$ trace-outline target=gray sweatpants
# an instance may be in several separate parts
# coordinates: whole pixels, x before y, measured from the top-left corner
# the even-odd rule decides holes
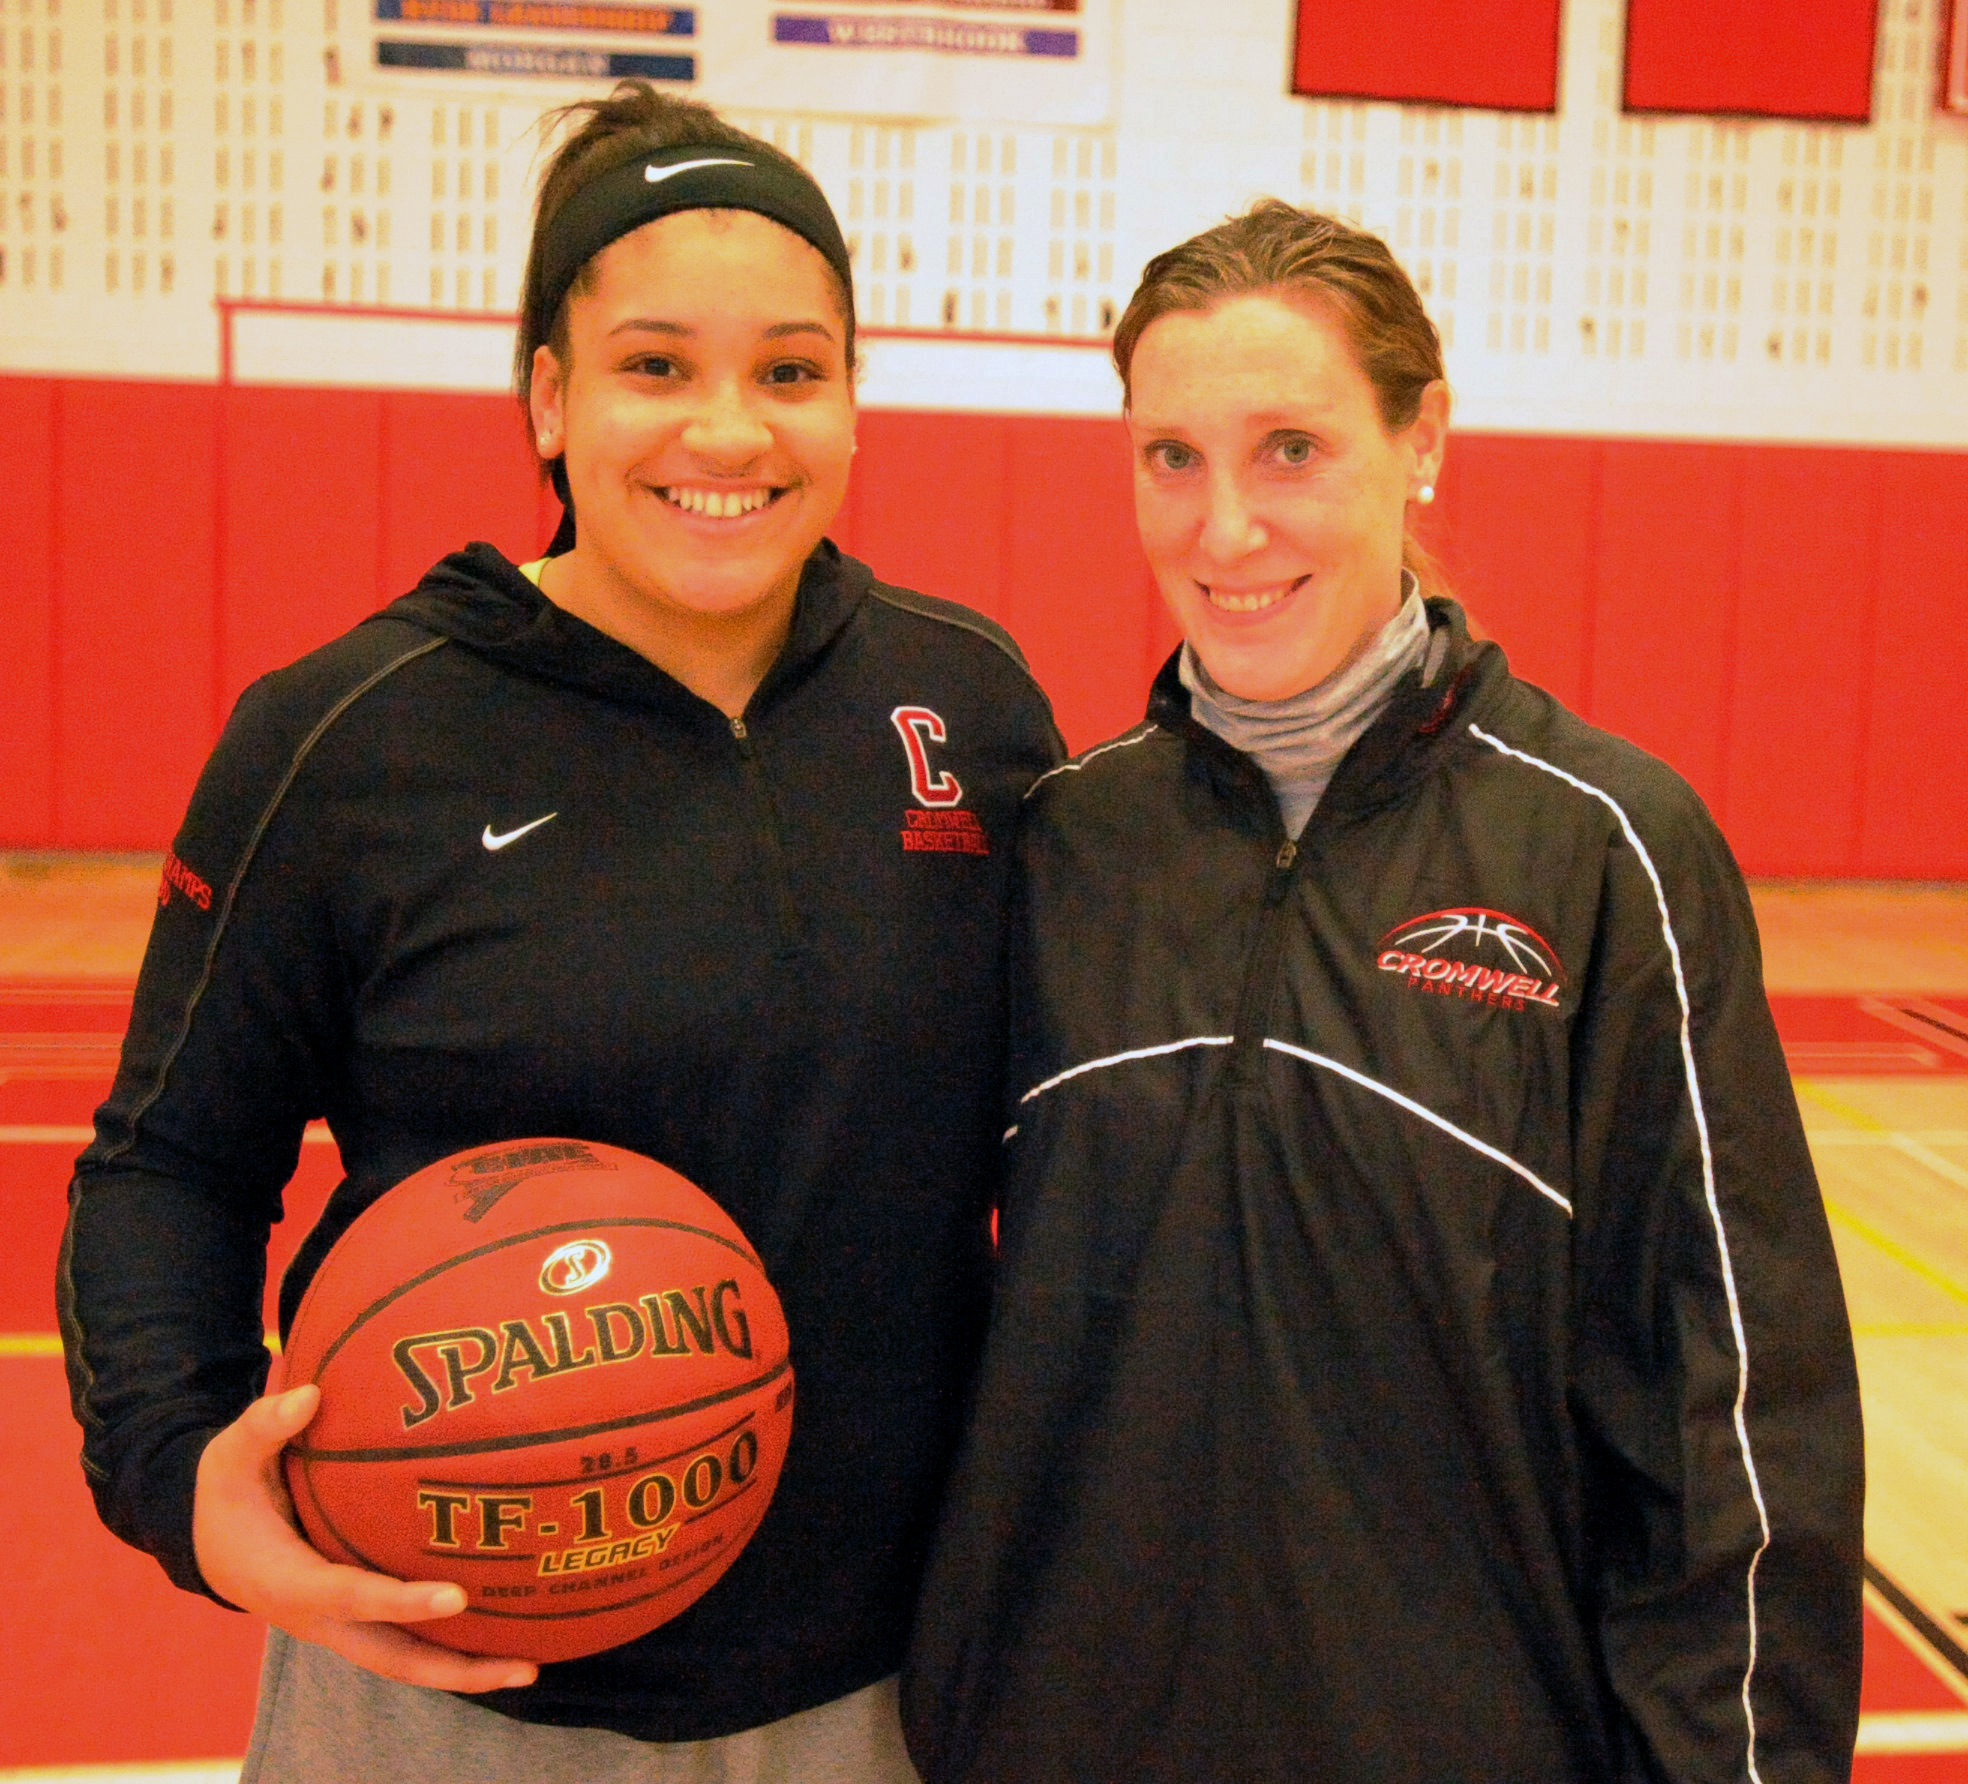
[[[603,1730],[557,1728],[515,1721],[458,1696],[384,1680],[329,1651],[274,1630],[268,1636],[255,1727],[240,1784],[540,1784],[921,1784],[902,1743],[894,1678],[757,1729],[702,1743],[645,1743]]]

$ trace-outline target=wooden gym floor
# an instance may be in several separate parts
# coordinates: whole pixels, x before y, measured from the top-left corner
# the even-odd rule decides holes
[[[1769,985],[1830,1214],[1857,1343],[1867,1421],[1867,1675],[1856,1777],[1866,1784],[1968,1784],[1968,948],[1968,886],[1772,883],[1754,887]],[[0,1563],[0,1779],[233,1781],[249,1725],[260,1631],[253,1622],[172,1590],[151,1561],[117,1545],[96,1523],[80,1476],[55,1343],[51,1277],[68,1168],[110,1077],[160,873],[156,857],[0,856],[0,1232],[0,1526],[13,1532]],[[311,1131],[275,1247],[274,1276],[337,1176],[332,1142]]]

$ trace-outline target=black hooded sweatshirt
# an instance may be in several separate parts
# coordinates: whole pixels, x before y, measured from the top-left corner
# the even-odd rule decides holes
[[[789,642],[737,721],[554,604],[490,546],[472,545],[375,618],[245,692],[207,766],[174,846],[115,1087],[75,1175],[57,1290],[85,1469],[107,1525],[200,1591],[190,1518],[198,1454],[262,1387],[265,1247],[308,1120],[326,1117],[347,1173],[281,1286],[282,1332],[322,1255],[355,1216],[397,1180],[458,1149],[529,1134],[586,1137],[658,1157],[713,1194],[756,1245],[787,1314],[800,1393],[791,1448],[769,1515],[723,1581],[675,1621],[624,1648],[543,1668],[536,1686],[478,1699],[517,1717],[666,1741],[717,1738],[841,1696],[893,1671],[985,1309],[1004,1023],[1000,978],[1009,840],[1020,795],[1060,750],[1046,703],[1006,635],[970,611],[886,586],[827,544],[806,565]]]

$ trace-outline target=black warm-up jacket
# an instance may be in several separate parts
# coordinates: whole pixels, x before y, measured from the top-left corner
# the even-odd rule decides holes
[[[1743,1784],[1827,1784],[1848,1775],[1858,1704],[1862,1467],[1854,1360],[1825,1217],[1763,990],[1751,908],[1724,843],[1694,794],[1663,765],[1569,714],[1431,603],[1440,668],[1405,679],[1292,844],[1257,765],[1193,723],[1173,662],[1157,682],[1147,724],[1049,775],[1029,795],[1013,927],[1013,1069],[1002,1273],[974,1419],[928,1578],[904,1697],[911,1749],[930,1784]]]
[[[522,1135],[567,1135],[629,1147],[675,1166],[728,1209],[756,1247],[786,1309],[799,1392],[791,1449],[768,1517],[721,1583],[673,1622],[623,1649],[544,1668],[536,1686],[479,1700],[531,1721],[590,1724],[657,1741],[719,1737],[843,1695],[894,1670],[985,1313],[1002,1071],[1004,892],[1019,796],[1059,753],[1046,703],[1002,632],[967,610],[885,586],[827,544],[806,565],[790,640],[737,723],[545,598],[495,551],[482,545],[443,560],[414,592],[342,638],[248,689],[206,769],[172,853],[117,1082],[75,1176],[57,1291],[85,1467],[105,1521],[196,1590],[191,1500],[198,1454],[264,1382],[261,1312],[267,1238],[309,1119],[327,1118],[347,1174],[281,1288],[282,1330],[331,1241],[389,1185],[453,1150]]]

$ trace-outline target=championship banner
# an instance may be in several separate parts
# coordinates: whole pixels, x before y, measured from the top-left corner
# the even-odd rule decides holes
[[[373,51],[377,69],[610,81],[634,75],[665,82],[692,82],[698,74],[695,54],[647,48],[650,39],[694,39],[697,29],[697,8],[633,0],[374,0],[373,15],[379,26]]]
[[[654,4],[651,0],[372,0],[377,69],[589,80],[636,76],[689,86],[702,98],[728,108],[892,118],[1093,125],[1110,118],[1111,0],[696,0],[690,5]]]
[[[1487,0],[1480,8],[1461,0],[1407,0],[1395,21],[1383,0],[1297,0],[1292,92],[1307,97],[1363,99],[1549,113],[1557,110],[1561,0]]]
[[[704,13],[704,98],[727,107],[826,113],[866,117],[1089,125],[1110,119],[1111,0],[722,0],[711,0]]]
[[[1878,24],[1878,0],[1789,0],[1781,10],[1758,0],[1629,0],[1622,108],[1628,112],[1782,118],[1804,121],[1864,123],[1870,121]]]

